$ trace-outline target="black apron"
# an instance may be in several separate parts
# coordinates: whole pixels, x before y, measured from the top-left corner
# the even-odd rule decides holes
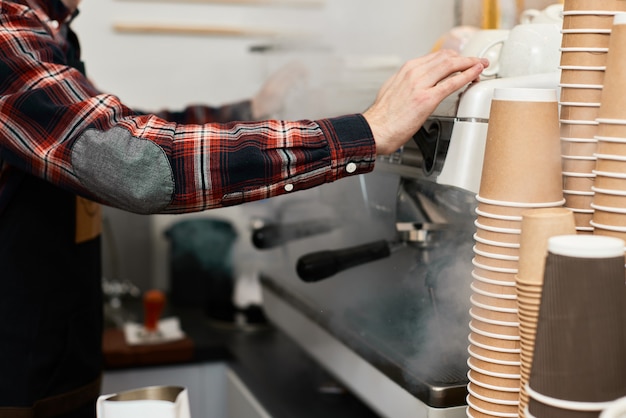
[[[99,393],[102,361],[102,298],[100,252],[100,207],[30,175],[22,174],[13,179],[16,191],[7,205],[0,212],[0,417],[23,418],[45,418],[52,417],[91,418],[95,416],[95,402]],[[70,65],[84,72],[75,35],[69,30],[63,34],[69,41],[68,61]]]
[[[31,176],[24,176],[18,192],[0,216],[0,407],[33,407],[36,401],[71,391],[97,380],[101,372],[102,303],[100,263],[100,237],[76,244],[76,196]],[[87,404],[85,414],[68,416],[94,417],[94,398]],[[48,416],[47,412],[32,416]]]

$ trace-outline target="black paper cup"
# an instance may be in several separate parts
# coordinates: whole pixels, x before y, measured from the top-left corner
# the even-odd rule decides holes
[[[542,297],[537,325],[532,367],[529,384],[533,390],[549,397],[564,400],[582,402],[608,402],[626,395],[626,322],[624,316],[625,302],[624,241],[615,238],[589,235],[569,235],[549,238]]]

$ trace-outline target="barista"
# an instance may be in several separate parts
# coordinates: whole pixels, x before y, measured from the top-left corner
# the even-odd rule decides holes
[[[0,0],[0,206],[0,417],[93,417],[101,364],[102,305],[100,266],[100,207],[99,203],[138,213],[179,213],[206,210],[289,193],[373,170],[376,155],[391,153],[409,139],[443,98],[477,78],[487,62],[443,51],[410,61],[382,87],[373,105],[365,113],[314,121],[277,121],[235,122],[252,118],[255,100],[219,108],[191,107],[181,112],[143,114],[124,105],[117,96],[100,92],[85,76],[77,39],[69,26],[80,0]]]

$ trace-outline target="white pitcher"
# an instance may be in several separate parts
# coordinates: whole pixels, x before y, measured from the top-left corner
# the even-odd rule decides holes
[[[97,414],[97,418],[135,418],[139,417],[162,418],[190,418],[190,413],[188,393],[186,388],[175,386],[152,386],[127,391],[114,394],[103,395],[98,398],[96,406]]]

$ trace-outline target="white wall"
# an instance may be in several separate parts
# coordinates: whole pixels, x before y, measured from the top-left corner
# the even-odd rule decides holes
[[[289,54],[249,54],[250,46],[280,42],[294,43],[294,33],[309,35],[307,43],[317,46],[312,57],[379,56],[398,58],[399,62],[429,52],[435,41],[453,25],[454,0],[325,0],[322,7],[303,8],[268,6],[251,6],[169,1],[83,0],[80,12],[73,25],[80,37],[88,74],[101,89],[119,95],[127,104],[146,110],[166,108],[176,109],[193,102],[219,104],[247,98],[255,93],[267,75],[276,65],[273,60],[289,58]],[[181,217],[164,216],[142,217],[108,209],[104,213],[111,221],[117,245],[118,275],[135,282],[143,288],[151,286],[167,289],[167,243],[163,237],[163,229]],[[224,37],[118,33],[111,28],[115,22],[156,22],[172,24],[214,25],[256,29],[267,29],[291,35],[286,38],[250,37]],[[243,253],[249,252],[246,233],[250,205],[199,215],[231,218],[242,233]],[[346,110],[357,112],[364,110],[373,92],[343,105]],[[111,275],[111,261],[105,256],[105,274]],[[288,110],[285,117],[296,114]]]

